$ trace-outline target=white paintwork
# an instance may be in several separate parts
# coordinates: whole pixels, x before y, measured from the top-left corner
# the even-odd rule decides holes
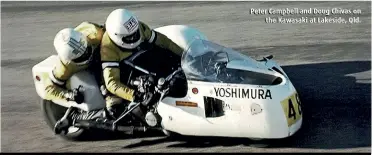
[[[85,103],[78,104],[72,101],[68,102],[60,100],[53,100],[53,102],[58,104],[62,106],[68,107],[72,106],[80,108],[87,111],[91,110],[98,109],[105,107],[105,102],[102,96],[99,88],[96,83],[93,75],[86,71],[82,71],[77,73],[72,76],[68,83],[70,82],[70,88],[76,88],[80,85],[84,86]],[[35,78],[38,74],[41,79],[43,74],[48,74],[53,68],[54,62],[58,61],[58,55],[52,55],[43,61],[37,64],[32,68],[33,78],[37,94],[42,98],[45,99],[45,87],[43,83],[36,80]]]
[[[260,62],[253,60],[252,61],[240,62],[233,61],[228,67],[245,70],[255,71],[273,75],[282,78],[283,82],[276,86],[264,86],[260,88],[256,85],[227,84],[206,82],[188,81],[188,93],[186,97],[177,99],[168,97],[162,100],[158,107],[158,111],[162,118],[162,126],[167,130],[186,135],[214,136],[237,137],[260,138],[282,138],[290,136],[300,129],[302,122],[302,118],[290,127],[288,127],[286,118],[280,102],[296,91],[292,84],[288,79],[288,77],[273,71],[268,71],[267,67],[278,67],[283,73],[283,70],[272,60]],[[236,88],[269,89],[272,93],[272,99],[253,99],[240,99],[220,97],[215,96],[214,88],[219,86]],[[174,41],[179,45],[186,49],[195,36],[204,36],[201,32],[190,29],[186,31],[186,27],[173,25],[174,29],[170,30],[165,27],[159,31]],[[226,110],[223,116],[215,118],[206,118],[204,105],[203,96],[215,97],[224,100],[226,104],[229,104],[233,110]],[[176,106],[175,101],[186,101],[198,103],[198,107],[190,107]],[[259,114],[252,115],[250,106],[254,103],[260,105],[262,110]],[[199,94],[193,94],[191,88],[198,88]],[[183,35],[179,29],[181,29],[188,33]]]
[[[295,90],[288,86],[288,84],[272,87],[268,87],[272,93],[272,100],[250,99],[240,99],[220,97],[216,97],[215,94],[214,87],[224,87],[252,88],[254,89],[259,87],[255,86],[243,85],[234,85],[218,83],[196,82],[190,81],[188,95],[182,99],[177,99],[165,98],[159,105],[158,110],[162,118],[164,118],[162,122],[165,129],[182,134],[187,135],[214,136],[242,137],[259,138],[281,138],[289,136],[290,132],[294,132],[300,128],[301,121],[289,128],[288,129],[285,115],[281,106],[280,101],[292,94]],[[210,118],[206,119],[204,113],[203,96],[209,96],[224,100],[233,110],[227,110],[224,116],[216,118]],[[198,103],[198,108],[186,107],[175,107],[175,101],[189,101]],[[253,103],[255,103],[261,106],[262,112],[252,116],[250,108]],[[199,93],[195,95],[190,90],[195,87],[199,89]],[[169,119],[171,116],[172,120]]]
[[[206,40],[208,40],[208,38],[202,33],[198,30],[192,27],[187,26],[183,25],[167,25],[169,26],[165,26],[157,28],[154,30],[161,33],[168,37],[168,38],[172,40],[178,45],[184,49],[186,50],[186,49],[191,42],[195,39],[198,38]]]
[[[43,72],[45,76],[44,77],[49,78],[49,73],[53,67],[52,63],[53,64],[58,58],[57,55],[53,55],[40,62],[34,66],[33,66],[32,70],[32,74],[33,74],[32,78],[34,82],[35,88],[37,93],[41,98],[45,98],[45,94],[44,89],[45,88],[44,83],[36,80],[36,76],[38,76],[43,80],[43,76],[42,78]]]
[[[270,74],[283,78],[283,83],[273,86],[263,86],[243,84],[234,84],[218,83],[195,81],[188,81],[188,94],[183,98],[173,98],[167,97],[160,102],[157,108],[158,113],[161,115],[162,119],[161,123],[164,129],[186,135],[214,136],[235,137],[260,138],[269,139],[284,138],[292,135],[299,130],[302,124],[302,118],[290,127],[288,127],[286,118],[280,102],[287,97],[297,91],[287,77],[276,72],[264,71],[262,72]],[[155,30],[164,34],[185,49],[186,49],[193,39],[197,37],[205,39],[208,38],[196,29],[178,25],[166,26]],[[270,89],[272,99],[231,98],[225,97],[217,97],[214,87],[231,88],[258,89]],[[225,115],[214,118],[206,118],[203,96],[215,97],[224,101],[230,108],[225,108]],[[37,72],[47,72],[51,67],[49,66],[53,60],[47,59],[33,68],[33,75]],[[92,77],[87,74],[75,74],[71,80],[74,87],[80,84],[90,85],[93,81],[85,82],[78,79],[83,78]],[[229,67],[252,71],[254,67],[249,66],[244,63],[232,63]],[[280,67],[275,61],[270,60],[258,63],[260,68],[273,67]],[[175,101],[186,101],[198,103],[198,107],[190,107],[176,106]],[[251,108],[254,103],[261,107],[262,111],[254,115],[251,113]],[[84,104],[88,107],[99,107],[105,103],[99,104],[96,99],[88,97],[92,101],[96,101],[91,104]],[[40,88],[39,84],[35,83],[38,94],[42,96],[43,92]],[[191,88],[198,88],[199,94],[193,94]],[[93,92],[86,95],[99,96],[99,92]],[[92,87],[91,90],[100,90],[96,87]],[[257,63],[253,60],[252,64]]]

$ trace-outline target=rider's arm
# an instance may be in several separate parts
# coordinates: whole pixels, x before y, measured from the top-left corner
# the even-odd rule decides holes
[[[160,33],[149,28],[149,26],[148,26],[142,22],[140,22],[141,24],[142,29],[143,27],[144,34],[146,38],[150,43],[154,43],[154,44],[163,48],[168,49],[174,53],[180,56],[181,56],[184,50],[179,46],[167,37],[164,35]]]
[[[61,100],[67,100],[66,94],[68,93],[68,90],[64,88],[65,85],[67,80],[71,77],[74,72],[74,68],[72,66],[68,66],[64,65],[61,61],[58,61],[56,65],[53,69],[49,74],[49,80],[44,81],[46,82],[46,86],[45,88],[46,94],[45,98],[48,100],[56,100],[54,99]]]
[[[101,26],[95,23],[84,21],[86,22],[83,22],[76,27],[75,26],[75,30],[80,32],[84,34],[86,36],[89,43],[89,45],[91,45],[95,46],[95,47],[101,43],[102,37],[104,33],[104,28]]]
[[[53,83],[50,81],[48,81],[49,83],[46,87],[45,89],[46,93],[45,99],[48,100],[67,100],[68,95],[67,97],[66,95],[68,92],[69,91],[63,88],[63,87]]]
[[[105,84],[107,90],[113,94],[122,98],[129,101],[133,101],[133,98],[134,90],[128,87],[120,82],[119,56],[109,47],[103,45],[100,52],[101,56],[103,72],[103,76]]]

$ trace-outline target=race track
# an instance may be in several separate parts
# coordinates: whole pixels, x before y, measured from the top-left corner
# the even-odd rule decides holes
[[[151,2],[143,3],[127,2],[1,2],[1,148],[2,152],[188,152],[371,152],[371,2],[198,2],[165,2],[161,3]],[[55,54],[53,46],[53,38],[60,29],[74,26],[83,21],[90,21],[103,24],[108,14],[113,10],[122,7],[127,8],[133,11],[145,22],[153,28],[171,24],[185,24],[195,27],[205,33],[209,39],[222,45],[237,49],[248,55],[259,57],[270,54],[274,55],[276,60],[282,65],[293,81],[300,95],[304,108],[304,126],[294,137],[281,141],[273,141],[266,147],[262,147],[254,142],[246,139],[228,138],[206,138],[188,137],[180,139],[167,139],[162,134],[155,136],[131,137],[84,142],[69,142],[56,137],[43,121],[31,75],[31,67],[50,55]],[[265,15],[249,15],[249,8],[271,8],[289,8],[338,7],[350,9],[362,9],[362,14],[358,16],[362,22],[357,24],[265,24]]]

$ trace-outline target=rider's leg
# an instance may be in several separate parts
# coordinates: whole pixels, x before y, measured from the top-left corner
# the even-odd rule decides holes
[[[79,109],[75,107],[69,107],[65,114],[61,119],[57,121],[54,127],[54,132],[57,134],[61,134],[59,133],[63,132],[66,134],[68,130],[68,128],[72,126],[74,121],[77,120],[93,120],[103,118],[104,114],[104,109],[94,110],[87,112]]]
[[[114,95],[109,94],[105,96],[106,104],[106,108],[90,111],[88,112],[77,109],[72,107],[68,109],[64,117],[61,118],[55,125],[54,130],[56,134],[58,134],[62,132],[66,133],[69,127],[73,125],[74,120],[90,120],[101,119],[114,120],[119,117],[122,112],[126,109],[125,103],[123,99]]]

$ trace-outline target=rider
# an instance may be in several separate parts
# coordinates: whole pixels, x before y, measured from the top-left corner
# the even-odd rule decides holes
[[[54,67],[51,71],[49,75],[50,80],[46,88],[46,99],[51,100],[61,99],[69,101],[75,101],[79,103],[83,103],[82,97],[78,94],[74,94],[74,90],[69,90],[65,88],[66,81],[75,73],[88,68],[93,57],[93,53],[98,51],[101,40],[104,32],[103,28],[96,24],[87,22],[83,22],[75,28],[65,28],[59,31],[56,35],[54,39],[54,47],[58,54],[60,61],[57,61]]]
[[[66,88],[66,81],[74,74],[78,72],[86,69],[93,66],[94,62],[100,61],[100,59],[96,56],[100,56],[98,50],[100,50],[100,45],[103,35],[105,31],[104,27],[94,23],[88,22],[83,22],[75,28],[65,28],[59,31],[56,35],[54,39],[54,46],[59,58],[54,67],[51,71],[49,75],[49,79],[46,84],[46,100],[59,100],[74,101],[78,103],[83,103],[84,99],[83,95],[76,89],[70,90]],[[62,120],[55,124],[55,132],[59,133],[60,128],[59,124]]]
[[[116,9],[110,13],[106,20],[105,27],[106,27],[106,31],[103,36],[100,52],[101,56],[104,82],[109,94],[107,98],[107,110],[111,111],[115,114],[115,106],[124,101],[130,102],[135,100],[140,101],[144,94],[130,88],[120,81],[120,64],[124,59],[129,58],[132,54],[154,45],[169,50],[178,56],[182,56],[183,49],[164,35],[149,28],[150,27],[141,21],[131,12],[125,9]]]

